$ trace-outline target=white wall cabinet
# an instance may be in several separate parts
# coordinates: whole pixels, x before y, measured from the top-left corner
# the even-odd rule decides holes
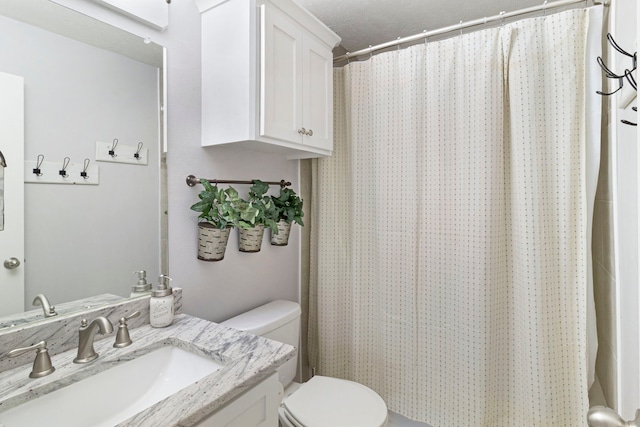
[[[225,406],[199,422],[196,427],[278,427],[278,409],[279,405],[278,394],[278,374],[274,374],[235,399]]]
[[[222,2],[218,0],[196,0],[202,14],[202,145],[207,146],[233,143],[265,151],[282,152],[290,158],[305,158],[331,155],[333,146],[333,92],[332,49],[341,39],[308,12],[290,0],[229,0]]]

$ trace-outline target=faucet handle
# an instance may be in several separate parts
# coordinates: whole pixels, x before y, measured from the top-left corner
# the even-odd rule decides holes
[[[39,378],[50,374],[55,371],[48,353],[46,341],[41,341],[38,343],[27,347],[14,349],[8,353],[8,357],[15,357],[32,350],[38,350],[34,361],[32,370],[28,377],[33,378]]]
[[[140,311],[136,311],[127,316],[119,319],[119,324],[115,342],[113,346],[115,348],[122,348],[132,344],[128,329],[127,321],[140,315]]]

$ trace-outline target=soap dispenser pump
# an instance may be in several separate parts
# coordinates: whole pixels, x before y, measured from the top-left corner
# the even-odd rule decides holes
[[[164,327],[168,326],[173,322],[174,310],[174,300],[172,288],[169,287],[169,283],[172,279],[168,276],[160,274],[158,287],[152,291],[150,301],[150,323],[152,327]]]
[[[145,295],[149,295],[151,292],[151,285],[146,280],[146,270],[140,270],[133,273],[138,275],[138,281],[132,288],[130,296],[131,298]]]

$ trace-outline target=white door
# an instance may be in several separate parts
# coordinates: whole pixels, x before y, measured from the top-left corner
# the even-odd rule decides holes
[[[3,226],[0,232],[0,296],[0,316],[22,312],[24,308],[24,129],[24,82],[22,77],[12,75],[0,72],[0,140],[0,148],[6,163],[6,167],[0,166],[2,179],[0,179],[0,196],[4,200],[0,204],[3,208]]]

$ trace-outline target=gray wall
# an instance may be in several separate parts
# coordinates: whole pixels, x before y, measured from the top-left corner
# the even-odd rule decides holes
[[[100,168],[100,184],[96,186],[25,184],[25,253],[26,305],[29,310],[34,296],[42,292],[55,304],[102,293],[112,293],[128,296],[131,286],[135,281],[134,270],[146,269],[155,276],[159,271],[159,188],[158,69],[154,67],[0,16],[0,70],[25,77],[25,160],[35,160],[40,153],[46,162],[63,162],[64,157],[70,157],[72,163],[82,164],[86,157]],[[138,166],[95,162],[95,141],[112,141],[116,136],[123,145],[137,145],[141,140],[149,150],[149,166]]]
[[[220,321],[271,300],[278,298],[299,301],[300,229],[294,225],[289,245],[285,247],[273,247],[265,240],[260,253],[248,254],[237,252],[237,232],[232,233],[224,260],[212,263],[197,260],[197,214],[188,209],[197,199],[198,187],[190,188],[185,184],[185,177],[190,174],[205,178],[236,179],[246,180],[257,178],[266,181],[286,179],[292,182],[294,189],[298,189],[298,161],[288,161],[283,156],[251,151],[243,151],[230,147],[201,147],[201,88],[200,15],[192,0],[173,1],[169,8],[169,28],[163,32],[158,32],[91,3],[59,0],[83,8],[84,12],[128,31],[150,39],[167,47],[168,121],[168,203],[169,273],[173,279],[172,285],[184,288],[184,312],[212,321]],[[247,193],[247,186],[236,186],[242,195]]]

